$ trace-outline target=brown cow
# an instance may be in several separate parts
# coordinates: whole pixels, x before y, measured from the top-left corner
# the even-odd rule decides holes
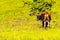
[[[51,16],[47,11],[45,12],[44,13],[44,28],[49,27],[50,27]]]
[[[50,26],[51,16],[48,12],[44,11],[46,12],[44,12],[41,14],[38,13],[36,16],[37,16],[37,20],[41,20],[42,22],[42,27],[44,27],[45,28]]]

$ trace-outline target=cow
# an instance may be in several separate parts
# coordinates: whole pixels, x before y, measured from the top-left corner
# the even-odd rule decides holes
[[[42,12],[40,15],[40,13],[34,14],[30,14],[30,16],[34,16],[32,15],[37,16],[37,21],[41,20],[42,22],[42,28],[45,28],[50,27],[51,15],[46,11]]]
[[[47,28],[45,27],[50,27],[51,16],[48,12],[44,12],[41,14],[38,13],[36,16],[37,16],[37,20],[41,20],[42,22],[42,27]]]
[[[50,27],[51,16],[48,12],[44,12],[44,20],[43,18],[44,24],[44,28],[49,27]]]

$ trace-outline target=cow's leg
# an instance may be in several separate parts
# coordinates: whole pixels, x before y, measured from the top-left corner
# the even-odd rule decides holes
[[[46,22],[46,28],[48,26],[48,22]]]
[[[48,27],[50,27],[50,22],[48,22]]]
[[[42,21],[42,29],[44,26],[44,21]]]
[[[46,22],[44,22],[44,28],[46,28]]]

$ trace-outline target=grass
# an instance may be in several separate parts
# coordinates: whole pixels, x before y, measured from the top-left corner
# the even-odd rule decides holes
[[[46,30],[39,27],[41,27],[41,21],[36,21],[36,16],[31,16],[27,15],[31,12],[29,12],[30,7],[26,5],[24,7],[23,1],[22,3],[23,0],[0,0],[0,40],[60,40],[60,22],[59,24],[60,20],[60,8],[59,3],[60,5],[59,1],[60,2],[59,0],[56,0],[56,4],[53,6],[52,11],[56,11],[57,13],[56,14],[52,14],[51,28]],[[25,1],[29,1],[27,2],[31,1],[32,3],[32,0],[24,0]]]

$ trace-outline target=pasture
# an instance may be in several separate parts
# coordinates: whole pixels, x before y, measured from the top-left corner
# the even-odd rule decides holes
[[[28,5],[24,5],[23,1],[32,2],[32,0],[0,0],[0,40],[60,40],[60,0],[56,0],[56,5],[55,3],[52,9],[53,12],[51,13],[52,19],[50,25],[51,23],[51,28],[49,28],[46,30],[42,28],[41,27],[42,23],[41,25],[41,21],[37,21],[36,18],[36,16],[29,16],[30,12],[29,13],[31,5],[30,8]],[[55,12],[57,13],[52,13]]]

